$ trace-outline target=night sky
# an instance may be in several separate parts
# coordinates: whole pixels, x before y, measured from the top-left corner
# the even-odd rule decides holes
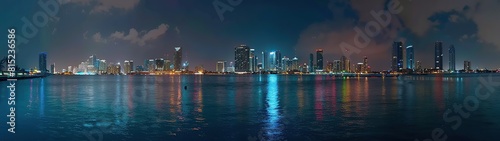
[[[39,28],[37,34],[32,37],[27,44],[20,44],[17,49],[16,63],[23,68],[38,67],[38,52],[48,52],[48,64],[55,63],[58,71],[70,65],[74,67],[94,53],[99,58],[115,63],[133,59],[136,65],[142,65],[145,59],[156,58],[172,59],[175,46],[183,46],[183,59],[190,62],[191,69],[202,64],[207,70],[215,70],[216,60],[234,61],[234,47],[244,43],[257,51],[256,52],[280,50],[283,56],[292,57],[297,56],[302,64],[308,62],[308,55],[318,48],[324,49],[325,62],[340,59],[342,53],[339,44],[343,42],[352,44],[356,33],[354,27],[364,28],[367,23],[376,20],[371,16],[370,11],[388,10],[389,0],[290,0],[286,1],[270,0],[244,0],[238,5],[232,6],[225,0],[218,0],[234,9],[223,14],[224,20],[219,17],[213,4],[214,0],[57,0],[60,4],[58,12],[43,26]],[[443,52],[445,52],[444,69],[448,69],[448,47],[453,44],[456,48],[456,59],[457,69],[463,69],[463,60],[470,60],[474,69],[479,68],[500,68],[500,35],[500,15],[500,0],[400,0],[402,11],[399,15],[393,15],[389,26],[385,27],[379,35],[372,38],[369,45],[351,56],[351,63],[361,62],[363,56],[368,56],[372,70],[390,70],[391,60],[391,46],[394,41],[403,41],[405,45],[412,44],[415,49],[415,59],[422,61],[425,68],[433,67],[434,42],[439,40],[444,43]],[[36,1],[3,0],[0,6],[2,10],[0,28],[6,30],[2,33],[7,34],[6,28],[17,28],[18,36],[22,36],[23,16],[31,21],[36,12],[43,11]],[[5,49],[4,56],[8,53]]]

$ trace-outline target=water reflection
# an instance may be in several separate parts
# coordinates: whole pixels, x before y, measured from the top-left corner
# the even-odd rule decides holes
[[[65,77],[57,76],[45,78],[19,81],[19,116],[19,121],[26,121],[26,124],[19,124],[19,135],[44,139],[61,134],[69,138],[55,138],[59,140],[82,140],[68,137],[83,136],[80,132],[85,131],[98,130],[111,124],[111,128],[105,128],[104,140],[247,140],[249,136],[261,136],[266,140],[308,140],[301,136],[307,136],[315,140],[371,140],[366,137],[380,137],[380,140],[396,140],[394,135],[412,135],[416,132],[428,133],[426,125],[442,125],[442,105],[446,108],[446,102],[450,99],[461,97],[473,90],[476,82],[471,79],[453,78],[442,79],[429,77],[419,77],[401,82],[392,78],[356,78],[332,79],[321,76],[291,76],[269,75],[239,76],[226,75],[228,76],[113,76]],[[500,129],[493,119],[498,117],[498,113],[490,114],[498,110],[498,104],[485,102],[480,115],[462,126],[478,126],[489,129]],[[492,96],[490,101],[500,101],[497,97]],[[475,121],[484,119],[486,122],[475,123]],[[30,129],[34,124],[41,128]],[[417,128],[404,129],[409,126]],[[483,123],[494,123],[487,126]],[[26,110],[28,114],[21,113]],[[384,138],[390,136],[395,138]]]
[[[40,92],[40,115],[38,116],[43,117],[45,113],[45,83],[44,79],[40,79],[41,83],[40,81],[40,90],[39,88]]]
[[[266,129],[265,127],[266,132],[266,136],[268,140],[279,140],[282,131],[281,131],[279,123],[280,117],[279,109],[278,88],[278,80],[277,75],[268,75],[268,86],[267,90],[268,90],[266,97],[266,104],[267,108],[266,109],[268,117],[267,122]]]

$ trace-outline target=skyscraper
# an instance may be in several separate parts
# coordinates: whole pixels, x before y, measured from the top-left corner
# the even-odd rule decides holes
[[[52,65],[51,63],[51,68],[50,72],[53,74],[55,74],[56,70],[55,67],[55,63],[53,63]]]
[[[224,73],[225,71],[225,61],[218,61],[216,65],[216,72],[220,73]]]
[[[182,67],[182,48],[180,47],[175,47],[174,60],[173,58],[174,62],[174,71],[181,71]]]
[[[367,56],[365,56],[363,61],[362,72],[367,73],[368,71],[368,60]]]
[[[342,70],[342,64],[340,60],[334,60],[334,65],[333,72],[341,72]]]
[[[472,71],[471,62],[469,61],[464,61],[464,70],[467,72],[471,72]]]
[[[406,47],[406,56],[407,64],[406,68],[409,69],[413,70],[415,69],[414,54],[414,50],[412,45],[410,45]]]
[[[275,52],[275,58],[276,56],[275,63],[276,71],[278,71],[282,69],[282,61],[281,54],[279,50],[278,50],[276,51]]]
[[[343,55],[340,59],[340,65],[339,69],[342,73],[342,71],[346,71],[346,64],[347,58],[344,56]]]
[[[418,71],[422,71],[422,65],[420,61],[417,61],[416,64],[416,70]]]
[[[449,49],[449,71],[456,71],[455,56],[455,49],[454,45],[451,45]]]
[[[434,64],[435,68],[435,69],[442,70],[443,70],[443,55],[442,46],[442,42],[438,41],[435,44],[435,63],[434,61],[435,65]]]
[[[333,72],[334,70],[334,62],[327,61],[326,73],[327,72]]]
[[[255,64],[256,66],[255,61],[255,57],[256,59],[255,53],[255,49],[250,49],[249,61],[250,63],[250,70],[248,71],[253,72],[257,71],[255,69]]]
[[[248,46],[244,45],[241,45],[235,48],[235,72],[248,72],[250,69],[250,63],[249,59],[250,49]]]
[[[162,58],[159,58],[155,59],[155,70],[158,71],[164,71],[165,69],[165,60]]]
[[[278,62],[276,58],[277,56],[276,52],[272,51],[274,52],[270,52],[269,55],[269,66],[270,66],[269,70],[272,71],[277,71],[277,67],[278,63],[276,62]]]
[[[294,57],[292,60],[292,70],[297,71],[299,70],[299,61],[297,57]]]
[[[401,42],[395,42],[393,43],[392,54],[392,63],[391,67],[392,71],[401,71],[403,68],[403,43]]]
[[[149,71],[149,59],[145,59],[144,62],[144,69],[143,67],[144,71]]]
[[[171,71],[172,70],[171,66],[172,64],[170,60],[168,59],[167,58],[164,62],[164,70],[167,71]]]
[[[126,60],[124,62],[124,73],[127,74],[131,73],[132,69],[131,71],[131,68],[132,67],[130,61]]]
[[[99,60],[100,62],[99,61],[99,66],[98,73],[102,74],[107,72],[107,66],[108,68],[106,61],[107,60]]]
[[[47,72],[46,64],[47,60],[46,62],[47,57],[47,53],[45,52],[43,52],[39,54],[39,69],[43,75],[44,74]]]
[[[267,71],[269,67],[268,59],[268,55],[267,52],[263,51],[265,52],[262,52],[262,56],[261,60],[262,66],[262,71]]]
[[[309,70],[310,74],[312,72],[314,72],[314,62],[313,64],[314,60],[314,55],[311,53],[309,57]]]
[[[281,61],[281,69],[279,70],[283,71],[287,71],[292,69],[291,68],[290,64],[292,63],[288,63],[291,61],[290,60],[288,57],[284,56],[281,60],[280,63]]]
[[[355,72],[358,73],[362,73],[363,69],[362,71],[363,68],[363,65],[365,64],[361,63],[357,63],[356,67],[355,68]]]
[[[322,70],[324,69],[323,65],[324,67],[323,58],[323,49],[317,49],[316,52],[316,62],[317,68],[318,70]]]
[[[148,63],[147,69],[148,67],[149,72],[154,72],[155,70],[155,65],[156,67],[155,60],[153,59],[149,59],[147,65]]]

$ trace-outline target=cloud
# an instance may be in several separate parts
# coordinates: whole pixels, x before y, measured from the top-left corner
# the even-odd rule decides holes
[[[301,35],[296,46],[296,52],[313,52],[315,49],[320,48],[324,49],[325,56],[334,56],[334,58],[325,58],[328,59],[338,59],[343,55],[340,45],[341,43],[345,43],[353,45],[357,33],[354,29],[356,26],[365,32],[365,25],[371,21],[375,21],[370,13],[372,10],[377,12],[384,9],[385,5],[376,1],[370,1],[354,0],[350,1],[344,0],[331,0],[328,7],[332,11],[333,15],[332,20],[316,23],[311,25],[304,30]],[[378,59],[375,57],[382,57],[380,59],[384,59],[382,54],[387,53],[387,51],[391,46],[394,40],[399,38],[398,36],[403,26],[401,22],[393,16],[388,27],[381,28],[381,33],[370,39],[370,44],[362,50],[359,55],[370,55],[372,59]],[[346,16],[351,12],[359,13],[357,16]],[[362,58],[353,56],[353,59]],[[359,60],[351,60],[353,61],[360,61]]]
[[[91,3],[90,2],[93,0],[58,0],[58,1],[61,5],[66,4],[72,3],[85,4],[87,5]]]
[[[140,0],[58,0],[61,5],[74,3],[75,4],[79,4],[88,6],[92,6],[92,10],[88,13],[93,14],[98,13],[109,12],[109,10],[113,9],[130,10],[134,8],[139,4]]]
[[[471,11],[470,16],[470,17],[476,24],[478,28],[477,35],[478,38],[482,41],[491,44],[495,45],[499,50],[500,48],[500,41],[498,38],[498,31],[500,31],[500,18],[498,18],[498,13],[500,13],[500,9],[497,8],[500,6],[500,1],[494,0],[483,0],[477,5],[477,9],[473,11]]]
[[[87,31],[83,33],[83,37],[86,41],[88,38],[87,36],[88,32],[89,31]]]
[[[107,40],[103,38],[102,37],[100,32],[97,33],[92,36],[92,38],[95,42],[102,43],[107,43]]]
[[[161,24],[156,28],[146,32],[142,36],[135,28],[131,28],[127,35],[125,32],[121,32],[117,31],[111,34],[109,38],[113,40],[120,40],[129,41],[130,43],[137,44],[140,46],[142,46],[146,45],[146,42],[151,41],[156,39],[160,36],[164,34],[165,34],[169,27],[169,25],[165,24]]]
[[[178,27],[176,27],[175,30],[177,34],[180,34],[180,31]]]
[[[108,12],[109,10],[109,9],[113,8],[126,10],[130,10],[137,6],[140,1],[141,0],[99,0],[99,4],[95,6],[93,10],[90,11],[90,13]]]

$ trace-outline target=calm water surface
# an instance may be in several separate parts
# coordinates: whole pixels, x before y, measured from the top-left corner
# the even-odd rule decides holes
[[[16,83],[16,134],[7,133],[8,95],[7,82],[1,82],[0,111],[0,118],[4,124],[0,124],[0,140],[43,140],[66,141],[131,140],[135,141],[166,140],[295,140],[305,141],[310,140],[409,140],[430,138],[433,128],[442,128],[450,140],[497,140],[500,129],[500,88],[486,100],[480,101],[479,108],[471,113],[470,117],[462,120],[462,124],[456,131],[450,128],[452,124],[443,121],[443,114],[448,109],[453,109],[453,104],[462,104],[466,96],[474,95],[475,90],[480,83],[477,76],[471,77],[415,77],[406,79],[388,78],[332,78],[328,76],[258,75],[238,76],[192,76],[53,76],[41,79],[21,80]],[[497,74],[492,80],[499,82],[500,78]]]

